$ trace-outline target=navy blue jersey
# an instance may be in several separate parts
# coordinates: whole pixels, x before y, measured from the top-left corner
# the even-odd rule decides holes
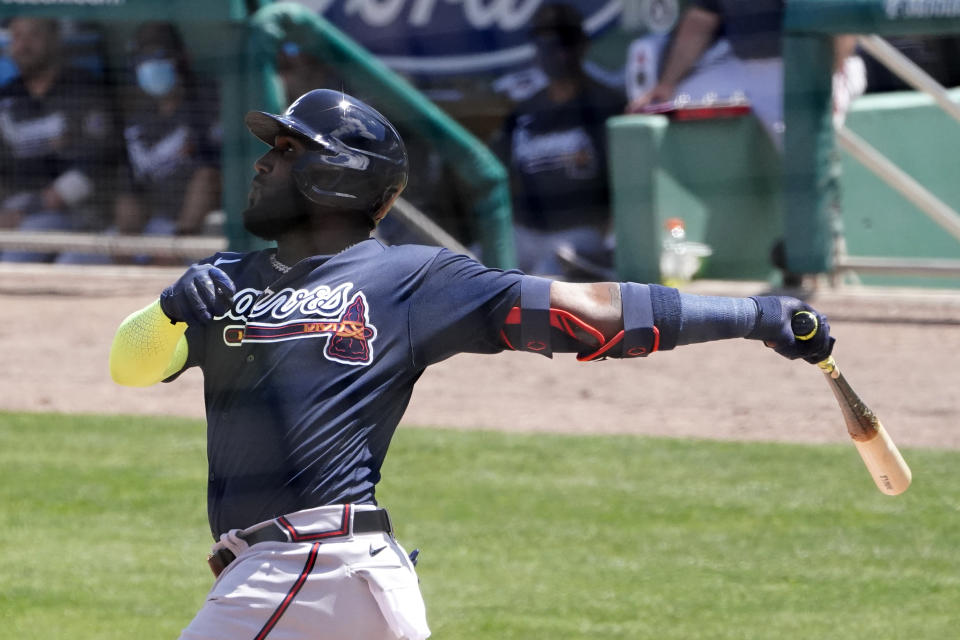
[[[238,287],[231,310],[206,326],[190,326],[186,333],[190,350],[186,367],[199,366],[203,369],[208,427],[208,513],[213,537],[232,528],[240,528],[293,511],[327,504],[375,502],[374,490],[390,440],[406,408],[415,382],[427,366],[460,352],[493,353],[502,349],[498,336],[509,309],[518,301],[522,273],[487,268],[471,259],[434,247],[407,245],[386,247],[372,238],[336,255],[307,258],[282,275],[271,264],[272,249],[250,253],[221,253],[203,261],[221,268]]]

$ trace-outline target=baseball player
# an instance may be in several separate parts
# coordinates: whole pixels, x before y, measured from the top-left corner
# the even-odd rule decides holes
[[[216,578],[206,602],[180,637],[188,640],[222,638],[423,639],[430,635],[413,562],[395,538],[388,512],[376,504],[375,489],[388,445],[409,401],[414,384],[427,366],[461,352],[496,353],[505,349],[576,353],[580,360],[637,357],[691,343],[739,337],[761,340],[786,357],[818,361],[830,353],[833,343],[825,317],[818,314],[822,329],[812,340],[796,341],[789,326],[792,313],[812,308],[788,297],[733,298],[692,296],[667,287],[629,283],[563,283],[490,268],[441,248],[412,245],[385,246],[369,235],[407,183],[405,146],[392,125],[372,107],[339,92],[320,89],[304,94],[281,115],[250,112],[245,125],[270,148],[258,161],[243,220],[246,228],[277,247],[248,253],[221,252],[192,266],[152,304],[126,318],[117,331],[110,353],[111,376],[122,385],[141,386],[172,380],[192,365],[203,369],[208,430],[208,518],[215,542],[209,561]]]

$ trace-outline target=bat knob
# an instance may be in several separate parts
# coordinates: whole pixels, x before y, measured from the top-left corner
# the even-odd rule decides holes
[[[791,328],[797,340],[810,340],[815,336],[819,327],[818,319],[815,314],[809,311],[799,311],[794,314],[791,320]]]

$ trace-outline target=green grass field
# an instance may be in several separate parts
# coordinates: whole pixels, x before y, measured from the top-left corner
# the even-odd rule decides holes
[[[634,437],[538,436],[403,428],[397,433],[378,498],[391,509],[402,544],[423,549],[419,569],[435,639],[623,638],[628,639],[935,639],[956,637],[960,580],[960,451],[905,450],[914,472],[914,485],[902,497],[884,497],[873,486],[853,447],[711,442]],[[0,413],[0,562],[0,638],[174,639],[200,604],[212,580],[204,561],[211,539],[205,523],[205,455],[202,423],[184,420]]]

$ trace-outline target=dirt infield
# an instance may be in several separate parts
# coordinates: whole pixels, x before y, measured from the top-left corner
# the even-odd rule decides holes
[[[428,370],[421,379],[404,421],[408,424],[508,430],[647,434],[700,438],[840,442],[847,438],[835,401],[816,368],[784,360],[759,344],[736,340],[686,347],[640,360],[580,364],[568,355],[549,360],[536,355],[508,353],[500,356],[458,356]],[[126,314],[149,303],[179,273],[179,269],[71,268],[0,265],[0,305],[5,321],[0,327],[0,346],[7,365],[0,370],[0,408],[9,410],[202,416],[202,375],[191,370],[175,384],[139,389],[117,387],[108,378],[107,355],[114,328]],[[838,343],[835,354],[847,376],[901,446],[960,448],[960,363],[960,291],[865,290],[820,288],[808,300],[829,315]],[[702,282],[688,290],[713,295],[750,295],[764,292],[760,283]]]

